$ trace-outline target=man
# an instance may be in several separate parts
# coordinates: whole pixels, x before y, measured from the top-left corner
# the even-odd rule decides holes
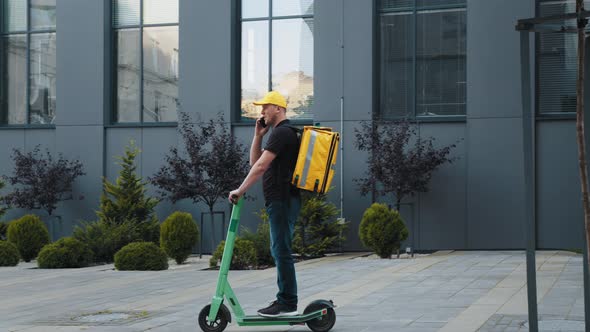
[[[262,117],[256,121],[254,135],[250,152],[250,171],[239,188],[230,192],[228,199],[232,202],[236,202],[259,178],[263,176],[263,190],[266,209],[269,216],[271,245],[271,252],[277,268],[277,282],[279,290],[274,301],[267,307],[259,310],[259,315],[266,317],[291,316],[297,315],[297,287],[294,262],[292,255],[292,242],[295,225],[301,205],[299,190],[293,187],[290,183],[297,159],[299,144],[296,132],[288,126],[289,122],[286,115],[286,100],[281,94],[275,91],[271,91],[260,100],[253,103],[262,107]],[[261,148],[262,139],[271,126],[273,129],[263,151]],[[262,119],[267,124],[263,126]]]

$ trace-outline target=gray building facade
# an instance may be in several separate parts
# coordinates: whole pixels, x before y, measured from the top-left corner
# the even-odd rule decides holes
[[[417,195],[404,202],[401,212],[410,230],[408,244],[419,250],[450,249],[524,249],[524,191],[519,33],[514,30],[517,19],[533,17],[539,12],[541,0],[468,0],[464,3],[465,35],[465,114],[449,117],[415,118],[421,136],[435,137],[438,145],[459,143],[452,153],[458,159],[434,172],[429,192]],[[144,177],[152,176],[161,166],[169,149],[182,143],[175,123],[113,124],[113,34],[111,1],[81,0],[56,0],[56,120],[50,125],[3,125],[0,129],[0,174],[11,174],[13,166],[10,157],[13,148],[29,151],[39,144],[55,153],[81,160],[87,174],[75,181],[74,196],[84,195],[84,199],[61,202],[57,212],[62,217],[61,236],[69,235],[79,222],[95,220],[102,188],[101,178],[115,179],[118,173],[115,156],[121,155],[131,139],[142,150],[138,160],[138,171]],[[309,122],[331,127],[341,133],[342,151],[339,155],[337,172],[329,199],[338,206],[349,223],[343,250],[363,250],[357,234],[363,211],[371,205],[372,197],[361,197],[353,180],[365,175],[367,155],[354,148],[354,130],[360,122],[373,119],[379,112],[381,75],[379,62],[381,2],[369,0],[315,0],[313,7],[313,100],[313,117]],[[253,124],[239,120],[239,71],[239,0],[179,0],[178,41],[178,101],[181,110],[192,114],[194,119],[205,121],[221,112],[241,142],[249,146],[253,131]],[[537,238],[539,248],[563,249],[580,248],[583,242],[583,225],[573,113],[556,110],[553,114],[537,112],[536,165]],[[250,191],[257,199],[246,203],[242,216],[242,225],[254,230],[260,220],[253,214],[264,206],[261,187],[260,183]],[[184,201],[176,204],[162,202],[157,206],[158,218],[163,219],[176,210],[189,211],[198,220],[207,207]],[[215,223],[215,239],[211,240],[211,225],[206,218],[204,248],[221,239],[221,219]],[[536,97],[534,103],[539,109],[540,78],[533,69],[531,76]],[[12,209],[3,217],[6,221],[20,216],[28,211]],[[215,209],[229,213],[229,206],[223,198]],[[539,56],[533,52],[530,60],[539,67]],[[532,39],[532,49],[538,48],[541,38]],[[392,198],[375,197],[376,201],[392,203]]]

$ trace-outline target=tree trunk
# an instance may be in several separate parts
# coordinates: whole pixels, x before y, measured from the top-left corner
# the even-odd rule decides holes
[[[212,251],[212,256],[215,251],[217,247],[217,245],[215,242],[214,217],[213,210],[213,206],[209,206],[210,216],[211,226],[210,231],[211,235]]]
[[[585,24],[578,23],[578,68],[577,93],[576,124],[578,148],[579,164],[584,214],[584,218],[586,234],[586,250],[590,253],[590,208],[588,184],[588,175],[585,151],[584,114],[584,68],[585,46],[585,31],[584,33]],[[583,10],[583,0],[576,0],[576,12],[579,13]],[[590,264],[590,254],[589,256],[587,264]]]

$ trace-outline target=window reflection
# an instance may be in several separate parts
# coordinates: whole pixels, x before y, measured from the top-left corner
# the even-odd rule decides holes
[[[32,124],[53,124],[55,119],[56,97],[56,33],[43,34],[32,34],[30,38],[30,84],[29,89],[30,117],[29,122]]]
[[[179,51],[178,22],[179,14],[178,0],[112,0],[116,3],[113,23],[117,37],[116,53],[117,57],[117,98],[115,107],[116,111],[115,121],[120,123],[177,122],[179,65]],[[139,13],[143,10],[141,19]]]
[[[178,1],[162,0],[144,0],[143,7],[143,24],[155,24],[178,23],[179,19],[179,12]]]
[[[119,30],[115,32],[116,44],[116,66],[117,70],[116,85],[117,89],[116,108],[116,118],[117,122],[140,122],[140,117],[139,113],[140,105],[140,63],[139,40],[139,29],[130,29],[126,30]]]
[[[273,16],[294,16],[309,15],[313,15],[313,8],[314,0],[273,0]]]
[[[269,25],[268,21],[258,21],[254,22],[244,22],[242,29],[242,64],[241,73],[242,95],[242,116],[250,118],[255,118],[259,117],[260,109],[252,104],[253,101],[261,99],[264,94],[268,91],[269,84],[268,79],[268,68],[269,64],[268,60],[269,34]]]
[[[252,18],[269,17],[269,0],[243,0],[241,4],[242,10],[242,18]]]
[[[0,85],[0,109],[6,112],[0,112],[0,124],[26,124],[26,56],[26,35],[13,35],[11,36],[2,37],[1,41],[0,50],[2,50],[2,61],[0,70],[1,72],[1,81],[4,83]]]
[[[177,121],[177,116],[176,112],[178,101],[178,27],[145,28],[143,33],[144,77],[143,87],[144,91],[143,110],[144,122],[162,122]]]
[[[313,103],[313,19],[289,19],[287,20],[279,20],[273,21],[272,60],[272,89],[283,93],[287,99],[288,105],[288,117],[305,117],[307,112],[311,111]]]
[[[466,42],[465,37],[465,9],[457,10],[443,10],[419,12],[417,18],[417,48],[416,53],[417,59],[416,88],[416,115],[422,116],[445,115],[458,115],[465,114],[465,79],[466,75],[465,46]]]
[[[313,13],[314,0],[242,0],[241,82],[241,118],[255,118],[259,116],[260,109],[251,103],[260,98],[270,90],[277,90],[286,97],[288,105],[287,110],[288,117],[312,119],[313,95],[313,34],[314,30]],[[267,17],[270,8],[272,3],[272,17]]]
[[[114,10],[113,17],[113,22],[116,27],[122,26],[139,25],[140,23],[140,0],[113,0],[113,6]]]
[[[31,6],[31,30],[48,30],[56,28],[56,0],[30,0]]]
[[[380,26],[381,30],[380,73],[380,116],[385,119],[420,116],[420,117],[433,116],[466,115],[466,11],[464,7],[456,8],[465,4],[465,0],[442,1],[436,0],[418,0],[416,6],[440,6],[444,4],[444,8],[433,9],[421,7],[414,8],[414,0],[382,0],[381,5]]]
[[[577,62],[577,35],[570,33],[558,33],[542,32],[538,33],[539,39],[537,46],[537,56],[538,70],[536,74],[538,81],[538,113],[576,112],[576,80],[578,67]],[[542,17],[575,12],[575,1],[571,0],[567,1],[560,0],[544,1],[539,2],[539,13]],[[575,19],[554,22],[555,25],[573,26],[577,25]],[[584,4],[586,8],[590,7],[590,1],[585,0]],[[586,31],[590,30],[587,26]]]
[[[26,1],[20,0],[2,0],[3,18],[3,26],[2,28],[3,32],[25,31],[27,28],[27,5]]]
[[[380,88],[382,116],[387,118],[396,117],[403,117],[412,112],[413,98],[412,93],[413,85],[413,46],[411,42],[413,38],[414,17],[411,12],[402,12],[382,16],[381,21],[381,81]]]

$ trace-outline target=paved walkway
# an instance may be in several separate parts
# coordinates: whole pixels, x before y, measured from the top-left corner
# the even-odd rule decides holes
[[[413,258],[385,260],[362,257],[358,254],[339,255],[297,263],[301,309],[314,298],[332,299],[338,305],[335,332],[444,331],[528,331],[527,323],[525,259],[524,252],[442,252]],[[36,269],[33,263],[21,263],[18,267],[0,267],[0,331],[18,331],[35,332],[58,331],[126,332],[137,331],[169,332],[200,331],[196,322],[197,314],[210,300],[215,288],[217,271],[205,270],[208,259],[191,258],[191,263],[179,267],[172,262],[169,270],[157,272],[122,272],[113,270],[112,264],[81,269],[51,270]],[[582,256],[567,252],[545,251],[537,253],[540,331],[584,331],[582,279]],[[275,269],[257,271],[231,271],[230,281],[247,313],[252,313],[273,298],[275,291]],[[305,326],[252,328],[231,324],[225,331],[309,331]]]

